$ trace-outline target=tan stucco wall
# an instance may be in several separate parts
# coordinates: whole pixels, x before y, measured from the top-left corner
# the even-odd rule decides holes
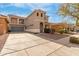
[[[25,21],[24,21],[27,28],[26,27],[26,31],[35,32],[40,32],[40,24],[42,21],[43,25],[43,29],[45,26],[45,22],[49,22],[46,20],[45,19],[45,15],[43,11],[37,10],[36,12],[32,12],[34,13],[32,14],[25,19]],[[43,13],[43,17],[40,16],[41,13]],[[39,13],[39,16],[37,16],[37,13]],[[30,26],[31,25],[33,26]]]
[[[17,24],[17,20],[19,19],[16,18],[11,18],[11,23],[16,24]]]
[[[8,24],[6,20],[4,19],[6,18],[0,18],[0,34],[3,34],[8,32]]]

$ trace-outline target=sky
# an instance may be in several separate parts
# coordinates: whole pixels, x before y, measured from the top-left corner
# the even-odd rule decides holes
[[[6,15],[10,14],[15,15],[27,17],[28,15],[32,13],[33,10],[37,9],[41,9],[45,11],[47,12],[45,13],[49,16],[49,20],[47,20],[51,23],[58,23],[64,21],[64,22],[68,20],[66,19],[70,19],[68,17],[64,18],[59,15],[58,13],[59,7],[60,9],[61,4],[57,3],[59,4],[55,3],[0,3],[0,14]],[[69,21],[69,23],[74,23],[74,21]]]

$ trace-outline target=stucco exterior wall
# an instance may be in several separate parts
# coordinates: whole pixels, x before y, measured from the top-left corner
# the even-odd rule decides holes
[[[40,32],[40,23],[43,23],[43,30],[45,27],[45,22],[49,22],[47,21],[49,20],[44,18],[46,17],[44,11],[38,10],[36,11],[34,11],[31,15],[26,18],[24,22],[25,22],[26,30],[26,31],[35,32]],[[38,17],[37,14],[37,13],[39,13]],[[42,16],[41,18],[41,14],[42,12]],[[44,30],[43,31],[44,33]]]
[[[8,32],[8,24],[6,20],[6,18],[0,18],[0,34],[4,34]]]

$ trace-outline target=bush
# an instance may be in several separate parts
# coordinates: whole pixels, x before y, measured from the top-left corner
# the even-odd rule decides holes
[[[11,32],[11,30],[8,30],[8,32]]]
[[[45,33],[50,33],[51,32],[50,29],[46,28],[44,30]]]
[[[58,31],[61,35],[62,34],[64,33],[64,30],[62,29]]]
[[[51,29],[51,33],[54,34],[55,32],[55,30],[53,29]]]
[[[70,37],[70,42],[73,43],[79,44],[79,38],[75,37]]]
[[[64,30],[64,33],[69,33],[69,30]]]
[[[68,30],[60,29],[58,32],[61,34],[70,32]]]

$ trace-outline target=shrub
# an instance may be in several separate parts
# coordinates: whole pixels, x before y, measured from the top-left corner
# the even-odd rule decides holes
[[[51,33],[54,34],[55,32],[55,30],[53,29],[51,29]]]
[[[70,37],[70,40],[68,40],[72,43],[74,43],[79,44],[79,38],[75,37]]]
[[[64,30],[64,33],[69,33],[69,30]]]
[[[11,30],[8,30],[8,32],[11,32]]]
[[[44,30],[45,33],[50,33],[51,32],[50,29],[46,28]]]
[[[68,30],[60,29],[58,32],[61,34],[70,32]]]
[[[58,31],[61,35],[62,34],[64,33],[64,30],[62,29]]]

